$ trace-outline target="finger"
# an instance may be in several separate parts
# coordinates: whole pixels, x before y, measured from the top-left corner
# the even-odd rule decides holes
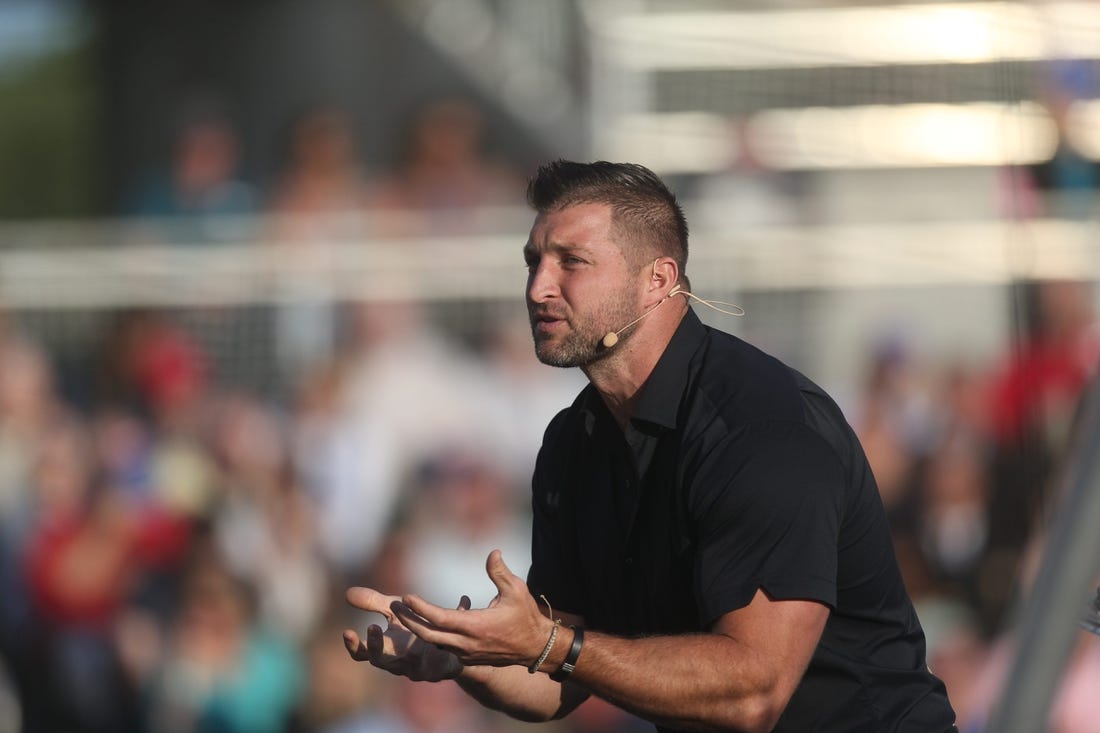
[[[343,640],[345,647],[352,658],[357,661],[367,661],[368,657],[367,649],[360,639],[357,633],[351,630],[345,630],[343,633]]]
[[[365,647],[365,654],[367,660],[376,665],[380,664],[384,656],[384,635],[380,626],[376,625],[370,625],[367,630],[367,639]]]
[[[393,604],[393,611],[410,631],[424,641],[453,652],[461,649],[465,638],[462,634],[453,632],[452,627],[441,627],[407,605],[401,602]],[[410,597],[429,607],[445,614],[462,614],[462,612],[440,609],[414,597]]]
[[[393,621],[393,615],[390,606],[394,601],[401,600],[397,597],[385,595],[373,589],[364,587],[352,587],[347,590],[346,595],[347,602],[351,605],[362,610],[380,613],[389,620]]]
[[[410,666],[410,658],[398,652],[394,639],[378,625],[370,625],[367,630],[367,639],[362,651],[369,663],[378,668],[396,675],[409,676],[414,666]]]
[[[466,620],[470,616],[463,613],[463,609],[446,609],[431,603],[416,595],[409,595],[400,601],[392,604],[391,609],[397,616],[399,621],[407,624],[410,617],[415,617],[422,627],[427,627],[445,631],[460,631],[465,629]],[[403,608],[403,612],[398,611]]]

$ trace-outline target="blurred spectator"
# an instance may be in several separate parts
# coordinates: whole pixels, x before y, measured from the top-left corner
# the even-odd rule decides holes
[[[470,99],[449,97],[434,100],[416,111],[409,126],[402,156],[396,168],[377,182],[371,198],[371,206],[382,227],[397,232],[435,233],[469,229],[480,207],[522,203],[523,181],[513,170],[492,158],[487,148],[488,136],[485,115],[481,108]],[[397,216],[386,216],[387,211]]]
[[[1097,192],[1100,188],[1100,162],[1092,159],[1081,150],[1082,136],[1090,133],[1085,125],[1074,126],[1073,114],[1075,106],[1081,101],[1095,98],[1098,89],[1095,65],[1083,59],[1060,59],[1049,62],[1043,79],[1042,101],[1054,124],[1057,142],[1052,158],[1030,167],[1030,172],[1033,184],[1038,190],[1047,194],[1048,204],[1046,214],[1077,219],[1092,219],[1100,211],[1097,207]]]
[[[347,217],[362,210],[366,202],[365,177],[357,154],[352,123],[347,114],[337,108],[318,107],[308,111],[292,122],[288,151],[288,160],[277,181],[268,209],[277,217],[277,235],[284,241],[306,244],[348,234],[358,234],[356,229],[347,227],[348,222],[357,220]]]
[[[275,412],[247,395],[222,398],[214,432],[214,449],[219,459],[221,492],[214,523],[215,540],[231,571],[249,580],[255,589],[258,622],[299,644],[313,631],[328,595],[328,572],[318,549],[313,510],[298,487],[291,468],[287,431]]]
[[[704,176],[696,180],[690,202],[689,219],[702,230],[725,232],[734,222],[739,229],[766,226],[789,226],[807,223],[811,217],[812,195],[810,174],[805,171],[783,171],[772,168],[760,157],[750,122],[736,117],[728,123],[732,154],[722,170]]]
[[[392,681],[380,676],[366,674],[348,655],[342,645],[333,643],[348,624],[340,616],[338,619],[322,624],[306,646],[307,667],[305,692],[292,731],[296,733],[354,733],[366,726],[383,699],[391,694]]]
[[[1024,317],[1024,332],[997,376],[993,394],[993,422],[999,442],[1006,443],[1034,437],[1048,450],[1058,450],[1064,446],[1073,412],[1084,385],[1100,365],[1100,337],[1093,305],[1093,285],[1084,281],[1053,280],[1029,283],[1022,286]]]
[[[325,274],[332,255],[330,244],[341,242],[358,242],[364,233],[362,214],[367,198],[365,179],[356,150],[353,123],[343,110],[320,107],[308,111],[293,122],[290,135],[287,163],[280,175],[269,208],[273,221],[272,237],[283,250],[277,256],[293,265],[294,278],[283,282],[285,300],[276,309],[276,355],[283,381],[294,384],[316,365],[332,359],[336,350],[337,310]]]
[[[406,559],[411,591],[434,603],[455,607],[463,594],[470,596],[474,608],[485,608],[496,594],[496,589],[485,575],[485,563],[492,549],[500,549],[507,564],[518,575],[524,577],[530,564],[530,525],[520,510],[519,495],[496,467],[486,460],[469,453],[442,454],[426,466],[423,478],[412,491],[416,503],[408,530]]]
[[[347,582],[356,579],[379,551],[394,515],[403,469],[395,453],[395,441],[386,423],[386,415],[352,409],[347,393],[345,367],[339,363],[333,362],[317,368],[301,383],[296,403],[292,451],[295,465],[315,512],[319,547],[333,571]]]
[[[106,408],[94,416],[92,425],[96,459],[104,482],[113,487],[136,505],[149,503],[155,500],[152,459],[153,455],[153,439],[145,424],[136,415],[117,408]]]
[[[46,354],[32,342],[16,337],[8,336],[0,345],[0,522],[6,524],[23,501],[26,489],[30,482],[34,456],[45,432],[58,417],[63,408],[54,392],[53,371]]]
[[[891,335],[872,346],[860,396],[852,421],[872,469],[889,518],[894,529],[911,529],[914,519],[912,502],[916,499],[914,485],[918,463],[927,452],[935,426],[935,418],[927,390],[907,348],[899,337]]]
[[[965,438],[955,436],[943,441],[929,457],[924,468],[921,485],[919,515],[919,534],[921,546],[935,576],[940,582],[950,583],[960,596],[966,595],[966,589],[975,587],[977,566],[989,534],[987,512],[989,490],[986,457],[980,446]]]
[[[166,320],[153,322],[134,352],[133,377],[146,403],[151,409],[159,429],[168,434],[192,434],[196,420],[200,417],[208,384],[209,363],[206,356],[195,341],[181,329]]]
[[[51,366],[42,350],[28,342],[5,332],[0,339],[0,660],[5,671],[10,671],[14,693],[20,700],[18,709],[29,708],[29,720],[42,720],[39,703],[43,700],[41,689],[42,679],[36,660],[36,619],[26,583],[25,553],[28,540],[33,534],[36,505],[34,489],[39,456],[45,452],[45,443],[64,411],[53,390]]]
[[[188,541],[187,525],[153,508],[132,506],[116,488],[98,480],[91,436],[81,423],[60,423],[44,440],[35,474],[33,518],[25,545],[26,582],[35,614],[28,656],[26,713],[32,727],[73,726],[80,730],[111,731],[133,726],[131,698],[123,680],[113,638],[113,625],[124,603],[137,586],[144,571],[177,561]]]
[[[102,406],[126,408],[153,419],[158,433],[190,435],[195,433],[204,408],[212,374],[211,361],[195,339],[165,313],[140,309],[119,313],[101,345],[97,361],[98,379],[96,402]]]
[[[1030,165],[1010,165],[999,171],[998,183],[1001,209],[1011,219],[1031,218],[1043,216],[1082,220],[1095,218],[1100,211],[1097,206],[1097,192],[1100,187],[1100,162],[1093,159],[1082,149],[1092,131],[1082,115],[1075,119],[1076,113],[1085,102],[1096,97],[1098,87],[1095,66],[1088,59],[1056,59],[1047,61],[1038,78],[1040,85],[1039,100],[1049,117],[1053,128],[1054,144],[1049,158]]]
[[[95,466],[90,437],[80,425],[64,425],[44,441],[35,487],[39,501],[32,535],[27,540],[27,564],[30,589],[41,618],[55,624],[97,629],[108,626],[133,588],[139,571],[164,563],[173,563],[180,558],[190,538],[187,524],[151,505],[132,505],[116,487],[93,477]]]
[[[546,426],[556,413],[572,403],[586,383],[580,370],[548,368],[539,362],[532,347],[530,322],[524,313],[521,317],[501,319],[490,327],[482,354],[484,376],[488,386],[480,411],[485,423],[495,431],[492,441],[494,459],[508,475],[525,504],[529,499],[530,477]]]
[[[995,439],[991,470],[993,492],[989,504],[989,543],[982,570],[989,605],[987,616],[994,627],[1003,615],[1012,595],[1012,568],[1018,567],[1020,552],[1039,524],[1055,466],[1067,447],[1070,424],[1085,385],[1100,363],[1100,344],[1092,304],[1090,283],[1065,281],[1032,282],[1024,287],[1026,332],[994,376],[990,417]]]
[[[232,574],[210,547],[198,547],[185,582],[178,617],[169,630],[163,654],[148,681],[148,729],[161,733],[281,733],[286,727],[303,688],[302,669],[297,652],[286,640],[257,624],[253,597],[247,584]]]
[[[351,314],[353,324],[347,361],[346,401],[354,420],[381,420],[389,437],[390,457],[380,459],[396,461],[397,475],[402,476],[443,451],[460,446],[475,449],[493,447],[493,430],[481,417],[487,385],[482,367],[472,354],[444,335],[427,320],[422,304],[404,301],[374,301],[355,306]]]
[[[236,130],[225,116],[207,104],[185,113],[175,137],[169,170],[149,178],[133,193],[125,211],[129,215],[153,218],[164,238],[171,243],[200,244],[238,240],[251,231],[244,216],[255,214],[259,203],[257,191],[239,176],[241,152]]]
[[[201,442],[212,399],[211,386],[214,376],[209,358],[196,341],[163,313],[145,310],[122,312],[111,325],[100,346],[95,368],[97,384],[95,402],[101,411],[104,468],[109,471],[122,471],[132,474],[119,479],[128,482],[140,479],[141,474],[148,473],[150,499],[170,511],[195,518],[205,518],[214,499],[213,468],[210,455]],[[133,424],[140,419],[143,429]],[[111,465],[119,461],[129,465]]]
[[[989,537],[989,504],[992,491],[990,469],[991,443],[987,422],[988,380],[972,366],[956,363],[945,366],[938,381],[935,432],[930,450],[919,462],[914,485],[913,530],[919,543],[931,586],[936,591],[949,593],[952,598],[975,609],[985,606],[981,582],[982,559]],[[981,632],[988,633],[990,629],[979,627]]]

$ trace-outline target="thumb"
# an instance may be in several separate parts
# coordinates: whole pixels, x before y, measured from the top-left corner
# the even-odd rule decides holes
[[[498,549],[494,549],[489,555],[486,562],[486,571],[490,579],[496,587],[499,593],[503,595],[507,591],[511,590],[512,580],[515,576],[503,561],[502,552]]]

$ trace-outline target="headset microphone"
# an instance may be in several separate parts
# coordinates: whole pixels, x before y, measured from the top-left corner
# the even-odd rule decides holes
[[[740,306],[722,301],[714,301],[701,298],[677,285],[659,302],[636,319],[617,331],[606,333],[601,342],[605,349],[610,349],[618,343],[620,334],[639,322],[654,311],[667,300],[673,296],[679,294],[696,301],[718,312],[733,316],[745,316],[745,310]],[[728,310],[718,306],[728,306],[737,310]]]
[[[608,332],[603,338],[601,342],[604,348],[609,349],[615,346],[619,340],[619,335],[639,322],[652,313],[666,301],[673,296],[677,294],[686,294],[678,284],[663,298],[656,304],[640,316],[617,331]]]

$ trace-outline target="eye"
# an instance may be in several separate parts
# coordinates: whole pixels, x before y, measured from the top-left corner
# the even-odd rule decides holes
[[[562,264],[566,266],[572,266],[581,265],[585,263],[583,259],[575,255],[567,254],[562,257]]]

